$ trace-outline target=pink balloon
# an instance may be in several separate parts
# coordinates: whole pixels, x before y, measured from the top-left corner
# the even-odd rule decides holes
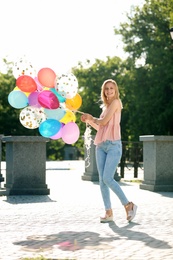
[[[37,77],[35,77],[34,79],[35,83],[36,81],[37,89],[39,92],[43,90],[44,86],[40,83]]]
[[[32,106],[39,108],[41,107],[40,103],[38,102],[38,98],[39,92],[32,92],[28,97],[29,105]]]
[[[56,95],[51,91],[47,90],[43,90],[45,91],[40,92],[38,96],[38,101],[42,107],[49,109],[56,109],[58,108],[60,104],[58,99]]]
[[[41,69],[40,69],[37,76],[38,76],[38,79],[41,84],[46,87],[50,88],[54,88],[56,84],[56,75],[54,71],[50,68],[43,68]]]
[[[64,125],[63,123],[60,129],[57,133],[58,134],[54,134],[56,135],[50,137],[51,139],[56,140],[61,138],[62,136],[62,130]]]
[[[78,140],[80,133],[78,125],[74,122],[70,122],[66,124],[65,124],[62,130],[62,139],[65,143],[69,144],[73,144],[74,143]]]

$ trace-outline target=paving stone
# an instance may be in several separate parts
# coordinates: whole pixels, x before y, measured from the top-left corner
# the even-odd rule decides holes
[[[173,192],[152,192],[140,189],[138,183],[126,182],[123,180],[119,183],[129,199],[135,202],[138,206],[137,214],[133,222],[128,223],[125,218],[125,211],[118,199],[113,193],[111,193],[112,203],[114,214],[114,222],[103,224],[99,222],[99,218],[104,212],[100,191],[98,183],[93,183],[89,181],[83,181],[81,178],[83,171],[81,162],[74,162],[73,167],[68,163],[69,170],[63,170],[64,165],[61,162],[61,168],[52,164],[46,172],[46,182],[50,190],[50,195],[22,196],[0,196],[0,209],[1,213],[0,222],[0,259],[5,260],[19,260],[25,257],[37,257],[42,256],[52,259],[96,260],[105,259],[124,260],[128,259],[135,260],[163,260],[173,259],[173,209],[172,204],[173,196]]]

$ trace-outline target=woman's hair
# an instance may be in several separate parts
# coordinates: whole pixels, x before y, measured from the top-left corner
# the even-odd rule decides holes
[[[118,87],[117,83],[113,80],[112,79],[108,79],[104,81],[101,88],[101,99],[104,105],[107,105],[108,103],[108,102],[107,98],[105,94],[105,90],[106,84],[110,82],[113,83],[113,84],[115,88],[115,99],[117,99],[121,101],[119,96],[120,96]]]

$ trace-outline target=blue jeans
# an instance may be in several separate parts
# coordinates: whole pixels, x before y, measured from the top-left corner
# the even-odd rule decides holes
[[[110,189],[117,195],[123,205],[125,205],[129,202],[125,195],[120,186],[114,179],[115,172],[120,161],[122,154],[122,144],[120,140],[116,141],[110,141],[106,141],[101,143],[96,146],[96,159],[97,167],[99,175],[99,180],[101,192],[105,208],[105,210],[111,209],[110,193]]]

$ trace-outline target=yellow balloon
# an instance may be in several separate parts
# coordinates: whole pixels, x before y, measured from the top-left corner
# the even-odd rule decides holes
[[[12,90],[16,91],[20,91],[24,93],[27,97],[30,95],[30,92],[25,92],[21,91],[17,86]]]
[[[66,113],[63,118],[62,117],[60,121],[59,119],[60,122],[65,124],[69,122],[75,122],[76,121],[76,117],[74,113],[72,111],[68,110],[67,109]]]
[[[12,90],[17,91],[21,91],[17,86]]]
[[[82,100],[81,96],[77,93],[72,99],[66,99],[65,103],[67,108],[71,110],[75,110],[79,109],[82,104]]]

